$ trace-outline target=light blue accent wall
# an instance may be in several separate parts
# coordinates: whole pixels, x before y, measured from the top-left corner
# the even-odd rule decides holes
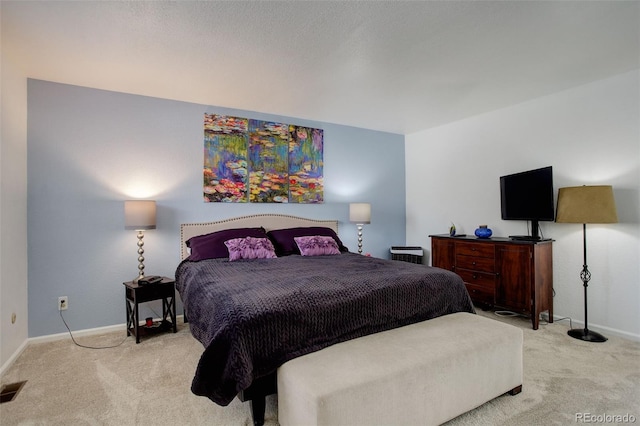
[[[36,80],[28,80],[28,259],[29,337],[66,332],[56,307],[58,296],[69,296],[69,308],[63,315],[73,331],[125,323],[124,282],[137,276],[137,241],[135,232],[124,230],[124,200],[137,198],[156,199],[158,208],[157,229],[145,232],[145,270],[147,274],[173,276],[179,261],[180,240],[179,225],[183,223],[216,220],[242,215],[270,212],[339,221],[339,235],[348,248],[357,251],[357,229],[348,219],[349,202],[370,202],[372,206],[372,223],[364,228],[364,251],[388,259],[389,246],[405,244],[405,169],[404,136],[333,124],[86,88]],[[204,203],[202,198],[203,116],[205,112],[282,122],[324,129],[324,163],[325,203],[320,205]],[[161,312],[161,304],[153,302],[143,306],[139,315],[157,317]]]

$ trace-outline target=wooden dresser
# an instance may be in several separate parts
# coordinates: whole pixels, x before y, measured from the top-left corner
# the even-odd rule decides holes
[[[553,322],[553,284],[552,261],[552,240],[534,242],[498,238],[480,239],[474,236],[454,237],[447,235],[431,235],[432,243],[432,266],[450,270],[461,276],[474,303],[508,310],[530,316],[533,328],[537,330],[539,326],[539,317],[541,312],[548,311],[549,322]]]

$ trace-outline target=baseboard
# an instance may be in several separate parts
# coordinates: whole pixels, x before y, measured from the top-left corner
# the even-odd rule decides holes
[[[589,329],[600,333],[606,336],[614,336],[637,342],[640,342],[640,335],[616,329],[603,326],[589,322]],[[584,322],[579,320],[571,319],[572,324],[573,328],[584,328]],[[568,321],[567,317],[559,315],[554,315],[554,323],[564,320]],[[541,314],[541,318],[542,317],[546,319],[548,318],[547,312]]]
[[[76,337],[90,336],[100,334],[117,331],[126,331],[126,324],[119,324],[117,325],[107,326],[81,330],[72,330],[73,336]],[[29,343],[42,343],[55,341],[67,339],[71,339],[69,332],[59,333],[55,334],[29,338]]]
[[[120,324],[81,330],[72,330],[73,336],[76,337],[90,336],[100,334],[116,331],[126,331],[126,324]],[[68,330],[67,332],[50,335],[36,337],[34,338],[29,338],[29,343],[39,343],[48,342],[66,339],[66,338],[71,339]],[[183,320],[183,315],[176,315],[177,320]],[[160,319],[156,317],[155,321],[159,321]]]
[[[26,339],[18,348],[6,362],[0,368],[0,377],[2,377],[6,371],[10,368],[20,355],[25,349],[28,345],[29,343],[29,339]]]
[[[34,344],[43,343],[67,339],[72,339],[68,331],[67,332],[29,338],[23,342],[23,343],[5,363],[0,369],[0,378],[11,367],[27,346]],[[81,330],[72,330],[73,336],[76,337],[90,336],[112,332],[119,331],[125,332],[126,328],[126,324],[125,323],[114,325],[94,328]],[[177,315],[177,320],[183,320],[183,315]]]

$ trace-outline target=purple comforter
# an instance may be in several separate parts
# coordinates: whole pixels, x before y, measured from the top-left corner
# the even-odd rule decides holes
[[[210,399],[220,405],[228,405],[240,391],[245,389],[256,379],[272,373],[286,361],[343,341],[460,311],[474,312],[473,305],[460,277],[446,270],[402,262],[378,259],[349,253],[339,255],[308,257],[295,255],[271,259],[245,260],[230,262],[226,258],[195,262],[183,261],[176,270],[176,285],[184,304],[192,334],[205,346],[192,385],[192,392]]]

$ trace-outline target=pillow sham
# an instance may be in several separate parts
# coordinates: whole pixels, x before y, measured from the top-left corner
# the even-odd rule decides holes
[[[333,238],[329,236],[304,236],[300,237],[293,237],[299,249],[302,256],[340,255],[340,252],[337,244]]]
[[[265,229],[261,227],[256,228],[236,228],[219,231],[208,234],[193,237],[186,241],[186,245],[190,248],[191,252],[188,259],[192,261],[196,261],[208,259],[221,258],[229,257],[229,252],[227,247],[224,242],[236,238],[254,237],[257,238],[267,238]]]
[[[257,259],[276,258],[275,250],[270,240],[267,238],[243,237],[245,238],[237,238],[229,240],[224,243],[228,249],[229,255],[229,261],[235,261],[241,259]]]
[[[308,236],[328,236],[333,238],[338,246],[340,252],[347,252],[348,250],[342,243],[338,236],[331,228],[323,227],[298,227],[294,228],[272,230],[266,233],[274,245],[277,256],[283,256],[301,253],[294,239],[295,237]]]

